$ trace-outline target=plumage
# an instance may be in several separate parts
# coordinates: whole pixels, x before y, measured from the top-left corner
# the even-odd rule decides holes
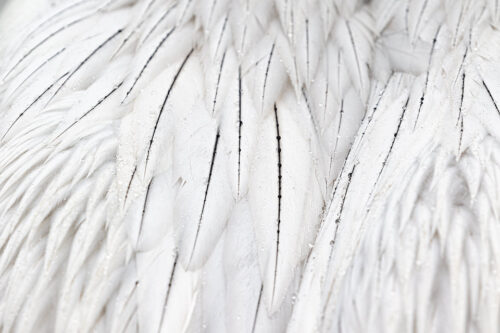
[[[500,324],[500,284],[499,209],[500,121],[498,1],[443,0],[369,1],[141,0],[7,1],[0,4],[0,175],[0,331],[9,332],[497,332]]]

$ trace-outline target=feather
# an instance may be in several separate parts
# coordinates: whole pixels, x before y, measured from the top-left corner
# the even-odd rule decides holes
[[[305,114],[297,114],[299,110],[291,108],[294,102],[293,97],[289,95],[282,103],[275,104],[274,114],[269,114],[262,122],[254,160],[250,182],[249,197],[256,228],[257,242],[265,251],[259,260],[263,270],[264,290],[264,298],[271,313],[277,310],[294,275],[290,275],[307,253],[307,245],[312,239],[315,229],[314,222],[309,225],[301,225],[300,221],[317,221],[321,207],[319,184],[314,175],[314,165],[309,152],[308,140],[301,136],[292,136],[291,133],[300,133],[300,120],[306,118]]]
[[[500,113],[499,109],[497,1],[444,0],[366,1],[209,0],[205,1],[107,0],[37,1],[18,0],[0,8],[0,52],[2,56],[0,94],[0,331],[51,332],[196,332],[201,331],[288,332],[494,332],[498,326],[498,201]]]
[[[171,105],[175,106],[176,139],[173,152],[175,159],[173,175],[174,181],[179,183],[180,188],[176,200],[176,209],[174,213],[178,230],[180,261],[184,267],[192,269],[200,266],[211,252],[224,227],[230,212],[232,197],[229,183],[225,171],[227,164],[225,157],[221,152],[220,131],[216,122],[211,116],[211,112],[202,105],[196,103],[201,100],[198,96],[203,93],[203,82],[192,80],[199,76],[200,66],[198,56],[194,55],[192,60],[186,64],[184,75],[179,81],[180,92],[172,95],[173,100]],[[186,104],[185,100],[189,100],[196,104]]]

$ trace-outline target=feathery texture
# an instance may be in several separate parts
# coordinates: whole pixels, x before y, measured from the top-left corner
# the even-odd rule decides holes
[[[496,1],[448,0],[367,1],[275,0],[93,0],[9,1],[0,9],[0,210],[0,331],[5,332],[467,332],[497,332],[500,325],[499,174],[500,170],[499,9]]]

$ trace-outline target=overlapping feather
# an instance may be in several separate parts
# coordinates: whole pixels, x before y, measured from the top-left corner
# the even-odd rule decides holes
[[[229,331],[258,332],[283,331],[464,331],[493,332],[498,325],[498,185],[498,109],[496,6],[494,1],[411,0],[407,1],[231,1],[85,0],[57,4],[14,38],[0,40],[2,56],[0,95],[0,326],[3,331],[127,331]]]

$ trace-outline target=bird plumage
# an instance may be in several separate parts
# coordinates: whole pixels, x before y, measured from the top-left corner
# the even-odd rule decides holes
[[[500,119],[498,81],[498,7],[495,1],[445,0],[370,1],[134,0],[74,0],[70,1],[8,2],[0,13],[0,107],[0,328],[6,332],[200,332],[497,332],[500,325],[498,191]]]

